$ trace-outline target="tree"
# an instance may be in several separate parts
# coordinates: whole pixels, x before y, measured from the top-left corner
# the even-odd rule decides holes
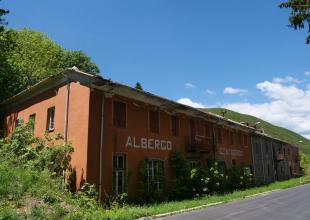
[[[1,50],[0,57],[1,61],[0,66],[0,87],[2,90],[0,94],[0,102],[17,93],[31,86],[41,80],[52,75],[58,74],[66,68],[74,66],[78,67],[80,70],[94,74],[99,74],[99,69],[96,64],[92,63],[90,58],[80,51],[69,51],[64,49],[42,33],[26,29],[18,30],[6,30],[0,33],[0,46]]]
[[[7,23],[4,18],[1,17],[9,13],[9,11],[4,9],[0,8],[0,32],[3,31],[4,31],[4,25],[8,24]]]
[[[291,13],[289,19],[289,26],[295,29],[301,29],[305,28],[306,25],[308,29],[308,35],[306,39],[306,43],[309,44],[310,42],[310,0],[289,0],[286,2],[284,2],[279,5],[280,8],[291,8]]]
[[[135,86],[135,89],[143,91],[143,89],[140,83],[138,81]]]

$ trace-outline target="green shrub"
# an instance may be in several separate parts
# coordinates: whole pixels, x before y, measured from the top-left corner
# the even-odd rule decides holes
[[[37,138],[33,137],[31,123],[23,124],[15,129],[10,136],[5,139],[0,140],[0,219],[94,219],[105,219],[105,214],[103,208],[97,201],[98,198],[95,186],[85,183],[80,192],[74,194],[69,192],[64,184],[63,173],[68,167],[73,149],[71,146],[63,143],[61,135],[57,135],[52,137],[46,134],[44,138]]]
[[[212,159],[208,168],[200,167],[190,169],[187,164],[185,159],[181,153],[174,151],[171,155],[170,161],[172,169],[173,177],[173,184],[171,196],[171,199],[178,199],[176,200],[188,199],[196,197],[200,197],[204,195],[217,194],[221,194],[225,192],[248,188],[252,185],[252,174],[248,172],[250,170],[244,168],[240,169],[236,167],[232,168],[228,175],[225,174],[223,169],[220,168],[218,162],[212,162]]]
[[[62,176],[63,172],[68,168],[71,157],[73,151],[73,147],[69,144],[65,144],[61,141],[62,137],[59,133],[52,137],[47,134],[42,138],[37,138],[33,136],[33,128],[32,121],[26,124],[22,124],[15,129],[9,137],[5,139],[0,141],[0,163],[5,162],[10,164],[13,166],[21,166],[25,168],[27,167],[41,171],[47,169],[54,175],[58,176]]]
[[[25,218],[21,215],[17,213],[12,209],[8,208],[2,209],[0,207],[0,220],[16,220],[23,219]]]

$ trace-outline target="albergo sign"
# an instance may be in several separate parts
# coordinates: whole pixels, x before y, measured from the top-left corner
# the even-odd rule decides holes
[[[148,138],[140,138],[129,136],[127,138],[126,144],[126,148],[139,148],[143,149],[154,150],[171,151],[172,149],[172,142],[168,140],[164,140]]]

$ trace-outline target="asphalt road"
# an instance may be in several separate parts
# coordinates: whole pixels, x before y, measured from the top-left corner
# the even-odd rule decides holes
[[[270,220],[310,220],[310,184],[298,187],[274,192],[264,195],[260,195],[256,197],[249,198],[242,200],[219,205],[178,215],[162,218],[162,220]]]

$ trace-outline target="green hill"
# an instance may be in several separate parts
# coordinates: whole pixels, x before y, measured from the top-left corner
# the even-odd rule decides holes
[[[299,147],[301,151],[307,154],[310,154],[310,140],[292,131],[282,127],[276,126],[261,119],[250,115],[243,114],[229,110],[221,108],[211,108],[207,109],[199,109],[208,112],[214,113],[220,115],[223,110],[226,111],[225,116],[226,118],[239,122],[245,122],[252,123],[261,122],[258,126],[258,128],[263,128],[264,132],[268,134],[275,138],[277,138]]]

